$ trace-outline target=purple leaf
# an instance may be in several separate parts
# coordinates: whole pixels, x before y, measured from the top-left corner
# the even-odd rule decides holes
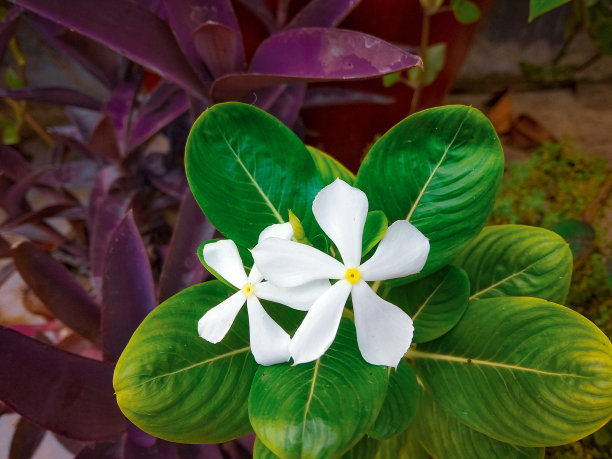
[[[53,166],[40,176],[37,182],[38,184],[57,187],[84,187],[91,188],[98,171],[98,165],[94,162],[90,160],[78,160],[67,163]]]
[[[336,27],[362,0],[343,0],[330,2],[329,0],[312,0],[297,14],[285,28],[290,29],[309,27]]]
[[[257,18],[264,24],[270,34],[275,33],[279,28],[275,18],[264,0],[237,0],[245,7]]]
[[[42,175],[46,172],[46,169],[42,169],[31,173],[21,179],[13,185],[2,195],[2,205],[10,216],[9,218],[20,214],[29,211],[30,207],[25,198],[27,193],[40,177]]]
[[[98,100],[86,94],[76,90],[68,88],[56,87],[41,87],[39,88],[9,89],[0,89],[0,97],[4,97],[19,100],[32,100],[54,104],[81,107],[99,111],[103,104]]]
[[[203,25],[193,32],[193,40],[198,53],[204,61],[215,79],[224,74],[245,70],[245,63],[244,50],[242,44],[240,33],[233,29],[223,24],[208,22]]]
[[[183,90],[172,84],[163,81],[149,97],[138,111],[137,118],[130,129],[128,147],[128,151],[133,150],[187,110],[189,105],[187,96]]]
[[[95,153],[115,161],[121,159],[121,153],[111,117],[107,115],[103,115],[98,121],[87,143],[88,148]]]
[[[55,316],[66,325],[77,333],[95,343],[99,342],[100,314],[100,308],[78,282],[66,267],[55,259],[48,253],[31,242],[22,242],[11,249],[14,265],[25,282]]]
[[[127,440],[128,440],[142,447],[149,447],[154,445],[157,439],[157,438],[143,431],[130,422],[128,420],[127,436]]]
[[[3,221],[0,227],[3,230],[15,230],[25,225],[39,225],[43,223],[45,219],[55,217],[61,217],[64,212],[73,208],[77,204],[70,202],[62,202],[64,203],[52,204],[39,209],[18,214],[12,216]]]
[[[86,70],[106,86],[112,88],[119,84],[120,69],[123,59],[115,52],[94,40],[70,30],[57,23],[30,13],[28,17],[30,23],[58,50],[77,62]]]
[[[180,459],[225,459],[221,452],[218,445],[214,444],[204,444],[200,445],[192,444],[176,444]]]
[[[241,444],[243,448],[244,448],[251,453],[253,452],[254,445],[255,439],[255,434],[250,434],[243,437],[241,437],[235,440],[237,442]]]
[[[147,252],[130,212],[121,222],[112,234],[108,247],[102,282],[102,304],[101,333],[104,359],[108,361],[116,361],[136,328],[150,311],[156,306],[155,290]]]
[[[205,272],[196,254],[196,249],[200,243],[209,239],[213,236],[215,229],[204,215],[190,192],[188,192],[183,199],[177,218],[169,248],[160,277],[159,286],[159,300],[163,301],[187,287],[203,281]]]
[[[10,246],[9,242],[0,235],[0,258],[4,258],[12,256],[11,255],[10,250]]]
[[[133,75],[131,79],[117,86],[112,93],[108,101],[104,104],[103,113],[107,115],[112,122],[120,153],[124,156],[126,149],[129,122],[133,104],[142,81],[142,72],[137,72],[141,75]]]
[[[289,127],[291,127],[295,124],[305,96],[306,90],[306,84],[295,84],[293,85],[288,85],[272,105],[267,111],[273,115]]]
[[[20,414],[41,427],[71,438],[88,441],[100,441],[116,438],[125,431],[125,420],[116,403],[112,384],[113,366],[105,363],[81,357],[52,347],[0,326],[0,366],[3,370],[3,376],[0,380],[0,399]]]
[[[23,11],[23,9],[17,6],[15,6],[8,11],[0,24],[0,61],[2,61],[7,47],[15,31],[20,17]]]
[[[420,58],[378,38],[356,31],[323,28],[304,28],[285,31],[272,36],[263,42],[257,50],[252,60],[249,73],[225,75],[214,82],[212,89],[214,100],[222,100],[243,97],[256,89],[273,85],[314,81],[338,81],[373,78],[422,64]]]
[[[86,36],[100,42],[146,67],[150,68],[199,97],[205,94],[206,90],[188,63],[176,42],[168,25],[153,13],[138,5],[124,0],[106,0],[102,2],[84,2],[80,0],[16,0],[17,4],[53,21],[57,22]]]
[[[32,172],[29,164],[16,149],[4,144],[0,144],[0,170],[8,177],[16,182],[25,178]]]
[[[20,224],[19,226],[10,228],[13,233],[20,235],[30,240],[39,242],[49,244],[55,247],[58,247],[62,245],[66,242],[66,238],[59,233],[54,229],[45,223],[40,223],[38,224]]]
[[[323,107],[332,105],[367,104],[379,104],[383,105],[395,103],[395,98],[379,94],[345,88],[316,86],[308,88],[301,108]]]
[[[130,198],[121,193],[111,193],[111,187],[122,174],[114,166],[108,166],[100,171],[99,175],[90,195],[88,226],[90,238],[89,252],[90,266],[90,280],[96,297],[98,297],[101,289],[103,271],[108,244],[112,233],[124,216],[130,202]]]
[[[122,441],[116,441],[114,442],[102,442],[90,444],[82,448],[75,457],[74,459],[123,459],[122,448]]]
[[[11,443],[9,455],[8,459],[28,459],[33,457],[43,438],[46,432],[45,430],[31,422],[22,416],[17,424],[13,436]]]
[[[179,459],[177,449],[175,444],[158,439],[157,438],[153,445],[146,447],[139,445],[131,441],[129,436],[124,443],[123,454],[123,459],[140,459],[144,458],[151,459]]]

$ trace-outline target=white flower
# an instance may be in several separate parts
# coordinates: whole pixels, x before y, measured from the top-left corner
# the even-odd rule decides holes
[[[258,298],[277,302],[301,310],[307,310],[319,295],[329,287],[329,283],[317,281],[298,288],[287,288],[277,287],[265,281],[255,265],[247,277],[240,256],[234,241],[223,240],[203,246],[203,260],[221,277],[238,289],[236,293],[208,311],[198,322],[198,334],[204,339],[212,343],[220,342],[227,333],[239,311],[246,301],[249,321],[251,351],[259,364],[270,365],[288,361],[290,357],[288,349],[290,337],[265,311]],[[290,223],[269,226],[259,236],[260,241],[268,237],[282,238],[280,240],[289,240],[293,234]]]
[[[415,227],[407,221],[397,221],[390,226],[371,258],[361,265],[362,236],[368,209],[368,200],[363,192],[338,179],[319,192],[313,203],[313,213],[320,226],[339,250],[343,263],[312,247],[287,240],[272,238],[260,241],[252,251],[257,266],[268,280],[283,287],[292,287],[323,279],[334,279],[338,280],[313,304],[292,340],[289,348],[291,356],[296,364],[316,360],[328,349],[335,337],[346,301],[351,294],[358,345],[363,358],[371,364],[396,367],[412,342],[413,326],[411,318],[398,307],[380,298],[366,282],[379,281],[415,274],[423,268],[429,252],[429,240]]]

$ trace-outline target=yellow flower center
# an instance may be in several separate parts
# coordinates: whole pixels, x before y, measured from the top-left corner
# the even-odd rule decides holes
[[[246,298],[253,296],[255,293],[255,285],[252,283],[248,282],[243,286],[242,291]]]
[[[351,283],[351,284],[355,284],[359,282],[361,278],[361,274],[357,268],[349,268],[348,270],[347,268],[345,275],[345,279]]]

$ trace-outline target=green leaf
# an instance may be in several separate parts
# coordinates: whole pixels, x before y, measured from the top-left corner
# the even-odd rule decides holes
[[[325,186],[331,183],[336,179],[339,178],[350,185],[354,185],[355,178],[354,174],[350,171],[342,164],[334,158],[326,153],[312,146],[308,145],[306,147],[310,153],[315,163],[315,165],[320,175],[322,181]]]
[[[530,22],[537,17],[551,10],[571,1],[572,0],[530,0],[529,9],[529,20]]]
[[[253,451],[253,459],[277,459],[278,457],[264,445],[258,437],[256,436]]]
[[[308,245],[312,246],[312,245],[306,236],[303,226],[301,222],[297,216],[289,209],[289,223],[291,224],[293,232],[293,236],[297,242]]]
[[[522,446],[536,447],[557,445],[571,442],[590,434],[606,423],[612,414],[612,346],[608,338],[592,323],[577,313],[565,307],[536,298],[499,297],[471,302],[461,322],[448,333],[437,340],[420,345],[417,350],[408,351],[408,357],[413,359],[418,376],[427,390],[431,390],[444,410],[473,429],[497,440]]]
[[[455,17],[457,21],[463,24],[468,24],[472,23],[476,21],[480,18],[481,13],[479,8],[474,2],[467,0],[451,0],[451,4]]]
[[[607,56],[612,55],[612,13],[609,1],[600,1],[588,8],[588,16],[587,29],[596,46],[598,51]]]
[[[430,239],[431,248],[427,262],[419,277],[431,273],[450,261],[466,242],[480,232],[491,211],[503,171],[503,153],[495,131],[484,115],[476,109],[463,106],[447,106],[426,110],[410,116],[387,132],[372,148],[366,157],[358,173],[356,185],[368,195],[370,210],[383,210],[390,222],[402,219],[408,220]]]
[[[401,72],[395,72],[383,76],[382,79],[383,86],[386,88],[390,87],[400,82],[401,78]]]
[[[446,333],[456,325],[467,308],[470,286],[467,274],[463,269],[453,266],[448,266],[418,281],[402,286],[392,288],[382,292],[383,298],[403,309],[413,320],[415,328],[413,342],[418,343],[430,341],[439,337]]]
[[[422,84],[426,86],[429,85],[435,81],[438,75],[444,66],[446,57],[446,43],[439,43],[428,47],[425,53],[424,62],[424,71],[422,79]]]
[[[287,221],[289,208],[301,219],[308,234],[314,222],[311,209],[312,202],[317,192],[323,187],[311,155],[299,139],[282,123],[267,113],[253,106],[232,102],[216,105],[206,110],[195,123],[188,138],[186,149],[186,172],[190,187],[196,200],[213,225],[226,237],[234,240],[238,245],[251,248],[255,245],[261,231],[269,225]]]
[[[568,243],[574,258],[586,255],[592,252],[594,248],[596,236],[595,229],[587,222],[574,219],[567,219],[559,222],[552,227],[551,230],[563,237]]]
[[[390,439],[379,441],[379,448],[375,459],[429,459],[429,456],[426,451],[421,445],[418,439],[418,435],[417,430],[411,427],[403,433],[396,436]]]
[[[227,336],[219,344],[212,344],[198,337],[197,323],[204,313],[235,292],[216,280],[188,288],[167,300],[150,313],[135,332],[118,361],[114,376],[114,386],[119,406],[128,419],[144,431],[165,440],[184,443],[212,443],[225,442],[252,432],[248,418],[247,401],[252,380],[258,366],[250,353],[247,312],[245,307],[238,315]]]
[[[417,416],[419,421],[413,428],[418,432],[418,437],[421,443],[432,457],[447,458],[455,457],[464,458],[493,458],[516,459],[536,459],[544,457],[544,448],[537,448],[521,447],[498,441],[491,438],[472,429],[446,413],[434,399],[428,391],[423,391]]]
[[[383,405],[373,426],[368,432],[368,436],[378,439],[387,439],[395,436],[406,430],[411,423],[416,413],[419,401],[420,390],[417,382],[416,375],[412,367],[403,360],[399,364],[397,370],[391,368],[387,369],[390,373],[388,390]]]
[[[342,459],[370,459],[375,457],[379,446],[379,442],[366,436],[364,436],[357,444],[346,453],[342,455]],[[253,454],[254,459],[274,459],[279,458],[271,451],[256,437]]]
[[[382,405],[388,385],[388,376],[386,367],[368,365],[362,358],[356,345],[355,326],[347,319],[342,319],[338,333],[330,349],[317,361],[306,364],[294,365],[286,364],[260,368],[255,376],[249,398],[249,412],[251,423],[258,437],[272,452],[281,457],[317,458],[339,455],[351,448],[373,424]]]
[[[563,304],[567,296],[571,279],[573,258],[568,245],[559,235],[546,229],[519,225],[499,225],[485,228],[478,237],[471,241],[453,262],[467,271],[471,287],[470,300],[502,296],[531,296]]]
[[[2,132],[2,143],[6,145],[15,145],[20,142],[19,127],[18,123],[8,118],[0,118],[0,129]]]
[[[363,241],[362,248],[362,257],[369,253],[380,241],[386,232],[388,227],[388,219],[382,211],[373,211],[368,212],[364,228],[362,240]]]

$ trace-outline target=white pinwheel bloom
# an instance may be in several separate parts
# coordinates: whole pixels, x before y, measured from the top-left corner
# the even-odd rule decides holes
[[[351,294],[359,349],[364,359],[371,364],[396,367],[412,342],[413,326],[411,318],[401,309],[379,297],[367,283],[402,277],[420,272],[425,264],[429,251],[429,240],[415,227],[407,221],[395,221],[388,229],[371,258],[361,264],[362,236],[368,209],[368,200],[363,192],[338,179],[318,193],[312,205],[314,215],[320,226],[338,248],[342,262],[312,247],[292,241],[275,238],[263,239],[252,251],[256,265],[268,280],[282,287],[294,287],[322,279],[338,280],[322,294],[312,306],[292,339],[289,349],[291,356],[296,364],[316,360],[327,350],[335,338],[346,301]]]
[[[278,287],[265,281],[255,265],[247,276],[236,245],[232,240],[222,240],[203,246],[203,259],[215,272],[239,291],[208,311],[198,322],[198,332],[200,337],[212,343],[217,343],[225,337],[242,306],[246,303],[249,321],[251,351],[256,361],[262,365],[270,365],[288,361],[290,357],[289,350],[290,337],[267,313],[260,303],[259,298],[276,302],[301,310],[307,310],[321,293],[329,287],[329,283],[318,281],[295,288]],[[291,225],[288,223],[273,225],[265,229],[259,237],[260,242],[267,237],[282,238],[278,240],[289,240],[293,235]]]

